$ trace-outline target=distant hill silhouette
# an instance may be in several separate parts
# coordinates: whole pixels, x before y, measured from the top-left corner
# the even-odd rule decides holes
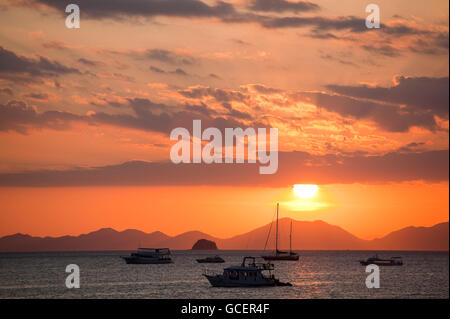
[[[370,243],[374,248],[381,247],[388,250],[409,250],[413,247],[418,250],[449,250],[449,225],[448,221],[443,223],[437,224],[431,227],[409,227],[393,232],[382,238],[373,240]]]
[[[365,241],[358,238],[338,226],[334,226],[322,221],[298,221],[288,218],[283,218],[279,220],[279,248],[284,249],[289,248],[289,237],[291,219],[293,223],[292,245],[293,249],[317,249],[321,250],[346,249],[364,249]],[[222,249],[263,249],[269,232],[270,223],[247,233],[223,240],[217,242]],[[268,243],[268,248],[274,249],[275,243],[275,225],[273,225]]]
[[[18,233],[0,238],[0,251],[4,252],[23,251],[38,251],[109,250],[135,250],[138,246],[145,247],[168,247],[172,249],[190,249],[200,239],[206,239],[214,242],[222,249],[248,249],[263,250],[269,232],[270,224],[268,224],[243,234],[225,239],[216,238],[210,235],[197,231],[191,231],[172,237],[160,232],[145,233],[141,231],[131,229],[120,232],[110,228],[101,229],[90,233],[77,236],[47,237],[34,237]],[[391,233],[381,238],[372,240],[362,240],[341,228],[322,221],[298,221],[282,217],[279,221],[279,248],[284,249],[289,248],[289,229],[291,221],[293,225],[292,244],[293,249],[302,250],[442,250],[449,250],[449,222],[444,222],[431,227],[407,227]],[[274,249],[275,235],[274,227],[272,227],[267,249]]]

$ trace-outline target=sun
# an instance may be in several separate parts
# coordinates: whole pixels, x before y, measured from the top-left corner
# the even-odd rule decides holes
[[[299,197],[303,199],[307,199],[312,197],[316,194],[318,190],[318,186],[313,184],[296,184],[293,186],[293,190],[295,194]]]

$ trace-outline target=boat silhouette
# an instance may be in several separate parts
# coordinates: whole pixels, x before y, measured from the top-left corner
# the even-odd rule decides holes
[[[277,218],[276,221],[276,228],[275,251],[273,255],[265,255],[261,257],[265,259],[263,260],[272,261],[276,260],[285,261],[297,261],[300,259],[299,258],[298,254],[292,251],[292,222],[291,220],[290,229],[290,247],[289,252],[279,250],[278,247],[278,230],[279,208],[279,203],[277,203],[277,209],[276,214]],[[269,230],[268,239],[270,235],[270,228]]]
[[[130,256],[121,256],[121,258],[125,260],[127,264],[164,264],[173,263],[170,250],[167,248],[138,248],[136,252],[130,254]]]
[[[371,257],[365,260],[359,260],[360,264],[365,266],[373,264],[375,265],[382,266],[402,266],[403,262],[401,257],[392,257],[387,259],[379,258],[378,255],[373,256],[375,257]]]
[[[197,259],[195,260],[199,263],[224,263],[225,261],[224,259],[217,255],[213,257],[208,257],[201,259]]]
[[[214,287],[262,287],[285,286],[292,286],[292,284],[286,282],[282,282],[271,273],[274,269],[274,264],[268,263],[257,263],[255,257],[244,257],[241,265],[228,267],[224,269],[223,274],[211,274],[206,271],[203,275],[210,283]]]

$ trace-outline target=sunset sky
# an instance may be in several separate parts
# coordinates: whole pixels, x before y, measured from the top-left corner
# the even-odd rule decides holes
[[[406,226],[430,226],[449,219],[449,2],[445,0],[422,1],[400,0],[366,1],[352,0],[303,2],[279,0],[138,0],[114,1],[0,0],[0,237],[18,232],[42,236],[76,235],[106,227],[122,230],[132,228],[148,232],[158,230],[173,236],[189,230],[199,230],[220,237],[229,237],[269,223],[272,219],[276,202],[280,202],[281,216],[302,220],[320,220],[339,226],[361,238],[372,239]],[[168,137],[173,128],[183,127],[191,131],[194,119],[201,119],[203,127],[279,128],[279,167],[276,175],[257,174],[258,164],[174,164],[168,159],[173,142]],[[381,14],[381,29],[367,29],[365,25],[365,6],[370,3],[379,4]],[[67,29],[65,7],[69,2],[78,4],[81,11],[81,29]],[[299,198],[293,191],[293,184],[318,184],[318,193],[308,199]]]

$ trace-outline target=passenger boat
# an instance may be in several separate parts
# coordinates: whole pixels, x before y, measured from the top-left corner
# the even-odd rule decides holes
[[[224,263],[225,261],[224,259],[217,255],[213,257],[208,257],[201,259],[196,259],[198,263]]]
[[[278,221],[279,209],[279,205],[277,202],[277,211],[276,213],[277,217],[276,222],[276,226],[275,253],[272,255],[265,255],[261,257],[265,259],[263,260],[272,261],[276,260],[291,261],[299,261],[299,255],[292,251],[292,222],[291,220],[290,229],[290,247],[289,252],[281,251],[278,248]],[[270,228],[269,230],[268,239],[270,235]],[[267,246],[267,242],[266,240],[266,244]]]
[[[403,262],[401,257],[392,257],[388,259],[383,259],[378,257],[378,255],[373,256],[375,257],[371,257],[365,260],[360,260],[360,264],[366,266],[372,264],[374,264],[380,266],[402,266]]]
[[[244,257],[242,264],[237,266],[231,266],[224,269],[223,274],[210,274],[207,272],[203,274],[213,287],[253,287],[276,286],[293,286],[289,283],[280,282],[272,273],[274,269],[274,265],[269,263],[256,263],[256,257]]]
[[[173,263],[170,250],[167,248],[138,248],[138,250],[129,256],[120,256],[125,260],[127,264],[164,264]]]

